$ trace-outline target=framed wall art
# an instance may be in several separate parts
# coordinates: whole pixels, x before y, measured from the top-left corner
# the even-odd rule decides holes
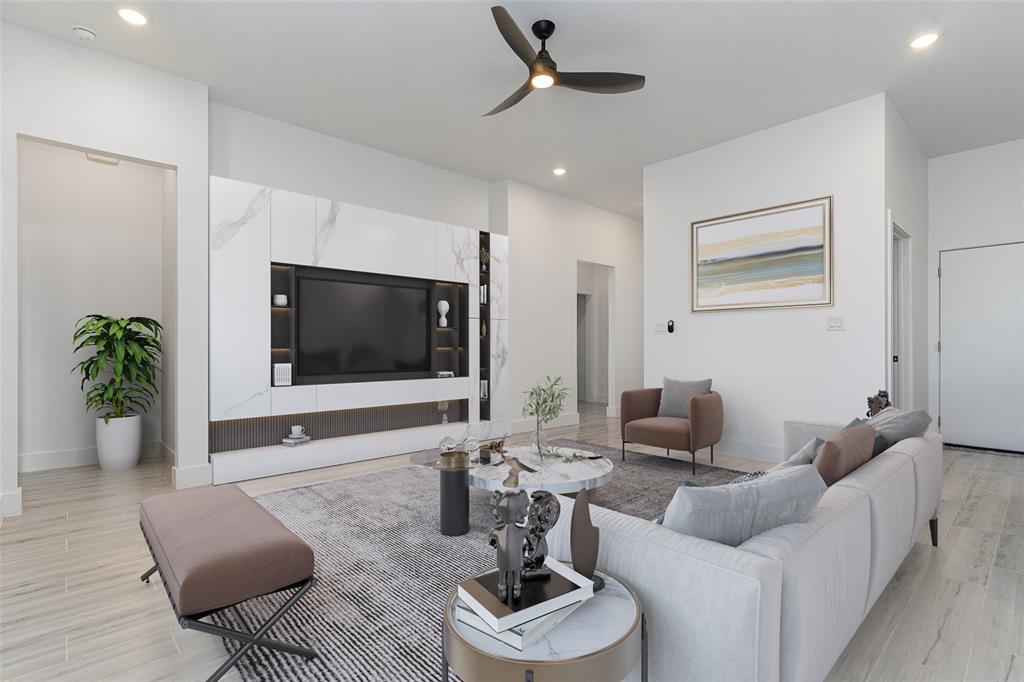
[[[832,260],[832,196],[820,198],[706,220],[692,223],[692,261],[691,308],[693,312],[742,309],[832,305],[833,295]]]

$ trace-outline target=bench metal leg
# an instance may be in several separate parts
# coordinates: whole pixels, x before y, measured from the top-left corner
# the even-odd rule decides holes
[[[141,581],[148,583],[150,582],[150,577],[158,570],[158,566],[154,563],[153,567],[146,571],[141,577]]]
[[[316,657],[318,653],[314,651],[264,638],[267,633],[298,601],[310,589],[316,584],[316,578],[311,576],[286,601],[256,632],[251,635],[214,626],[197,620],[183,617],[181,621],[182,627],[195,629],[238,641],[243,642],[237,651],[208,678],[208,682],[215,682],[225,675],[254,645],[294,653],[309,659]]]
[[[931,540],[933,547],[938,547],[939,543],[938,529],[938,518],[936,517],[929,521]]]

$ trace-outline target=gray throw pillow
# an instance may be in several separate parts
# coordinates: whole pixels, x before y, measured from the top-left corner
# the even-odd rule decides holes
[[[696,381],[681,381],[665,378],[663,382],[663,387],[658,414],[659,417],[675,417],[689,419],[689,405],[690,399],[697,395],[706,394],[710,392],[712,380],[708,379]]]
[[[786,468],[812,464],[826,441],[819,437],[815,437],[789,458],[774,468],[773,471],[778,471]]]
[[[867,420],[867,424],[871,425],[875,430],[877,435],[881,436],[886,442],[885,449],[906,438],[919,437],[923,434],[932,420],[929,414],[924,410],[902,411],[894,407],[888,407]]]
[[[786,524],[804,522],[816,507],[827,487],[812,464],[787,468],[745,483],[710,487],[679,487],[664,514],[663,525],[681,533],[735,546],[767,530]]]

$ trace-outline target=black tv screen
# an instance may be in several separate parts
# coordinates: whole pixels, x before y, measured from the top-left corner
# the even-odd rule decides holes
[[[431,367],[429,350],[430,336],[428,309],[430,302],[430,290],[426,288],[301,277],[296,282],[298,291],[297,306],[298,375],[310,377],[398,373],[428,372]]]

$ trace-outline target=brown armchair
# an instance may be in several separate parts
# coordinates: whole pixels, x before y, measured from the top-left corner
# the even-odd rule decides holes
[[[656,447],[664,447],[669,454],[671,449],[687,451],[692,455],[692,473],[696,473],[696,451],[705,447],[711,447],[711,463],[713,463],[713,446],[722,438],[724,410],[721,395],[715,392],[694,396],[689,403],[689,419],[657,416],[661,399],[662,388],[651,388],[625,391],[621,394],[620,409],[622,448],[622,458],[625,462],[626,443],[631,442]]]

